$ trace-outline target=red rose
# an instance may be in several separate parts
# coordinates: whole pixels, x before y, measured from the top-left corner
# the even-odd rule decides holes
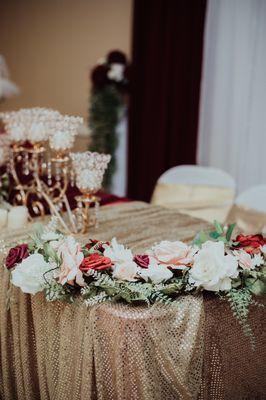
[[[10,249],[6,259],[6,265],[7,269],[9,269],[15,266],[15,264],[20,263],[21,261],[29,256],[28,247],[28,245],[26,244],[22,244]]]
[[[93,247],[95,248],[93,249],[100,251],[102,253],[103,253],[105,249],[103,245],[110,245],[110,242],[104,242],[96,240],[90,239],[90,240],[85,246],[87,250],[89,250]]]
[[[90,239],[89,238],[89,242],[85,245],[86,249],[90,250],[90,249],[96,245],[99,241],[98,240]]]
[[[135,255],[134,260],[137,265],[143,268],[148,268],[149,262],[150,264],[149,256],[147,255]]]
[[[90,255],[83,259],[83,260],[79,268],[83,272],[85,272],[91,269],[98,271],[104,270],[110,268],[112,265],[111,259],[95,253]]]
[[[116,63],[123,64],[125,65],[127,61],[126,59],[126,55],[122,52],[118,50],[116,50],[109,52],[109,54],[107,56],[107,60],[108,64]]]
[[[236,237],[235,242],[240,242],[234,247],[244,249],[246,252],[250,254],[259,252],[259,248],[265,244],[266,243],[266,239],[260,234],[254,235],[243,235],[241,234]]]

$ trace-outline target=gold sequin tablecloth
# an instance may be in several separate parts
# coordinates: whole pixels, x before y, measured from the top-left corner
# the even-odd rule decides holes
[[[248,340],[243,336],[241,328],[232,316],[227,304],[212,297],[202,297],[182,296],[174,305],[135,306],[107,303],[88,308],[81,304],[71,305],[59,302],[47,303],[41,293],[33,296],[23,294],[18,288],[9,285],[9,272],[1,267],[0,278],[0,364],[0,394],[2,400],[91,400],[181,400],[199,399],[203,400],[244,399],[265,399],[265,338],[262,308],[253,306],[250,321],[255,333],[258,351],[252,352]],[[205,222],[180,214],[174,211],[137,202],[106,206],[101,209],[101,222],[97,231],[91,231],[89,237],[108,240],[115,236],[118,240],[132,248],[136,252],[142,251],[157,241],[167,239],[191,240],[197,231],[207,227]],[[5,240],[11,243],[25,237],[29,231],[29,227],[14,236],[14,232],[5,233]],[[6,308],[6,300],[10,296],[10,308]],[[89,239],[83,236],[81,240]]]

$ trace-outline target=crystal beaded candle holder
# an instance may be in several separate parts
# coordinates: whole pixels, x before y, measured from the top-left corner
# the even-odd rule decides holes
[[[29,108],[0,114],[2,120],[10,140],[9,172],[12,176],[15,183],[14,188],[16,192],[14,199],[14,203],[26,205],[29,208],[36,214],[44,214],[43,202],[49,206],[51,213],[55,214],[59,218],[64,205],[67,210],[73,231],[75,230],[73,219],[66,195],[66,191],[71,178],[71,171],[69,167],[69,160],[68,153],[74,143],[76,133],[83,120],[81,117],[63,115],[54,110],[42,108]],[[51,148],[55,154],[55,158],[50,158],[47,149],[46,142],[49,140]],[[38,200],[32,202],[33,196]],[[62,219],[61,220],[63,226],[67,228]]]
[[[87,232],[90,225],[97,225],[99,205],[99,199],[95,194],[101,189],[104,173],[111,158],[110,155],[100,154],[96,152],[72,153],[70,162],[69,152],[73,146],[78,129],[83,121],[82,117],[62,115],[57,111],[41,108],[33,108],[0,114],[4,122],[6,130],[10,138],[10,154],[9,171],[13,178],[17,192],[15,199],[16,203],[25,205],[37,214],[44,214],[43,201],[49,208],[51,213],[57,217],[67,233]],[[78,206],[74,213],[71,209],[66,195],[68,186],[75,182],[82,195],[76,197]],[[46,141],[54,155],[47,155],[47,147]],[[95,206],[91,213],[91,205]],[[35,199],[31,200],[33,194]]]
[[[110,155],[102,154],[95,152],[91,152],[87,151],[82,153],[71,153],[70,156],[72,160],[72,163],[76,178],[76,184],[82,195],[76,197],[78,207],[76,213],[77,217],[78,227],[83,233],[87,232],[89,226],[93,225],[97,227],[98,224],[99,198],[94,194],[101,189],[104,173],[110,161],[111,157]],[[94,210],[94,214],[91,215],[90,210],[90,206],[94,204],[95,205]]]
[[[72,164],[75,172],[76,178],[76,184],[79,190],[84,194],[94,194],[101,189],[104,173],[111,159],[110,155],[87,151],[88,152],[71,153],[70,156],[72,160]]]

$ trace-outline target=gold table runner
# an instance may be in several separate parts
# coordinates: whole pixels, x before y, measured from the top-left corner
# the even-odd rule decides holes
[[[137,306],[107,303],[88,308],[81,304],[71,305],[59,302],[47,303],[42,293],[32,296],[23,294],[18,288],[9,285],[9,271],[0,267],[0,364],[0,392],[2,400],[92,400],[151,400],[230,399],[227,394],[221,360],[217,355],[225,355],[217,336],[213,340],[214,322],[218,315],[223,315],[223,323],[230,332],[232,321],[226,326],[230,311],[215,299],[207,302],[211,315],[205,315],[203,296],[195,297],[189,295],[180,297],[177,303],[172,305]],[[131,247],[134,252],[143,251],[155,242],[165,239],[174,240],[191,240],[198,231],[208,227],[205,222],[180,214],[175,211],[139,202],[134,202],[111,206],[106,206],[101,209],[100,225],[97,230],[93,229],[87,237],[81,235],[80,239],[85,242],[90,237],[104,240],[108,240],[115,236],[119,241]],[[26,237],[30,230],[30,226],[14,235],[13,231],[5,234],[6,241],[10,243]],[[7,291],[11,292],[10,310],[6,308]],[[262,386],[263,379],[257,379],[255,389]],[[257,362],[255,372],[262,363],[262,355]],[[244,367],[243,352],[238,357]],[[262,335],[261,324],[258,334],[261,341]],[[256,322],[262,320],[261,316],[256,315]],[[243,334],[239,327],[239,337]],[[265,349],[260,353],[265,355]],[[262,370],[259,376],[263,378]]]
[[[192,240],[197,232],[208,227],[208,223],[204,221],[180,214],[174,210],[170,210],[159,206],[152,206],[143,202],[130,202],[114,205],[107,205],[100,208],[99,219],[99,228],[91,228],[89,233],[85,235],[77,235],[80,241],[86,242],[90,238],[95,238],[101,240],[109,240],[115,237],[124,244],[131,247],[134,252],[139,252],[148,248],[156,242],[163,240],[184,240],[188,241]],[[24,228],[14,231],[9,231],[5,230],[0,233],[0,239],[4,239],[8,243],[15,243],[19,240],[28,240],[29,233],[33,230],[34,222]],[[34,223],[46,223],[50,220],[47,216],[44,220],[36,219]]]

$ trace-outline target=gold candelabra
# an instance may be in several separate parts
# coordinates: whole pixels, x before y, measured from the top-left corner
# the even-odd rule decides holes
[[[101,187],[104,172],[110,160],[110,156],[97,153],[86,152],[82,153],[73,153],[69,155],[69,151],[73,145],[75,136],[75,130],[81,124],[82,119],[78,117],[63,116],[54,110],[38,109],[23,109],[16,112],[2,114],[1,116],[5,123],[10,137],[10,153],[8,170],[14,181],[16,194],[13,203],[26,205],[34,215],[45,216],[45,208],[48,208],[51,214],[56,216],[66,232],[70,233],[87,232],[90,226],[98,224],[99,199],[95,194]],[[76,185],[82,194],[76,197],[77,205],[76,210],[71,210],[67,194],[68,185]],[[49,148],[45,145],[48,140],[50,149],[54,152],[51,157]],[[94,213],[90,212],[92,204],[94,207]]]

